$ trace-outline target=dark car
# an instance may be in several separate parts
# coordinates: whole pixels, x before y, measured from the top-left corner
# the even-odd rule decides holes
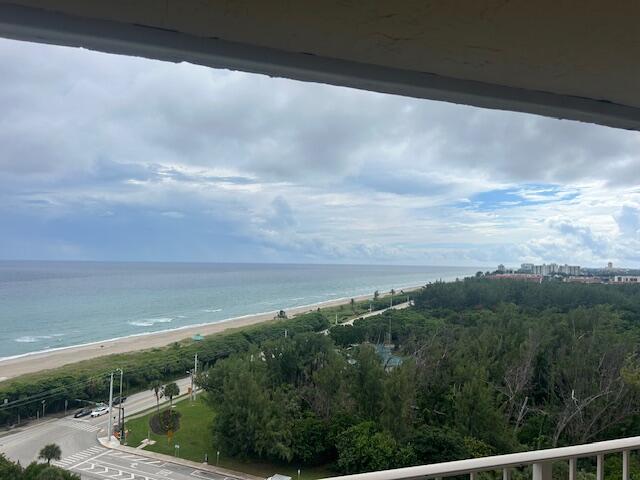
[[[121,396],[123,397],[116,396],[113,400],[113,405],[117,405],[125,402],[127,398],[126,396]]]
[[[74,415],[74,418],[78,418],[86,416],[90,414],[92,410],[91,408],[86,408],[86,407],[76,411]]]

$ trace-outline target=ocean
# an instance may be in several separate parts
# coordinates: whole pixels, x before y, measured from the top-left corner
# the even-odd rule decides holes
[[[312,304],[342,298],[420,285],[441,279],[446,281],[472,274],[478,269],[467,267],[258,264],[69,262],[0,261],[0,359],[47,350],[219,321],[236,317]]]

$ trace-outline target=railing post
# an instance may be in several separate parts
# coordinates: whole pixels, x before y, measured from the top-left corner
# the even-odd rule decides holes
[[[604,480],[604,456],[603,454],[599,454],[598,456],[597,454],[597,465],[596,480]]]
[[[576,480],[577,472],[577,458],[574,457],[569,459],[569,480]]]
[[[532,465],[533,475],[533,480],[552,480],[552,463],[535,463]]]
[[[625,449],[622,453],[622,461],[623,459],[622,466],[622,480],[629,480],[629,465],[630,451]]]
[[[469,480],[476,480],[476,472],[470,472],[469,475]]]
[[[502,476],[503,480],[511,480],[511,470],[508,468],[503,468],[503,474]]]

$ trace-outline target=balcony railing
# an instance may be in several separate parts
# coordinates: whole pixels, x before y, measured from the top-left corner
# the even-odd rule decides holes
[[[476,480],[477,472],[502,471],[503,480],[510,480],[512,469],[520,467],[532,466],[532,472],[533,480],[551,480],[553,462],[567,461],[569,466],[569,480],[576,480],[577,468],[577,459],[591,457],[597,458],[596,480],[604,480],[604,456],[610,454],[622,454],[622,480],[629,480],[629,459],[630,451],[640,449],[640,437],[625,438],[573,446],[462,460],[388,470],[334,477],[330,480],[400,480],[424,478],[432,478],[439,479],[452,476],[468,475],[470,480]]]

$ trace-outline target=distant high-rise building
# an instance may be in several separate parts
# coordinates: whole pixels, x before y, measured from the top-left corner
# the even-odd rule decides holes
[[[611,270],[612,268],[613,270],[613,264],[612,262],[608,262],[607,267],[607,269]]]
[[[497,270],[502,273],[503,272],[505,272],[505,266],[503,264],[499,264]]]
[[[581,266],[574,266],[566,264],[560,265],[553,263],[549,264],[536,265],[530,264],[522,264],[521,267],[522,271],[530,272],[538,275],[549,276],[557,274],[562,274],[576,276],[581,274]]]

